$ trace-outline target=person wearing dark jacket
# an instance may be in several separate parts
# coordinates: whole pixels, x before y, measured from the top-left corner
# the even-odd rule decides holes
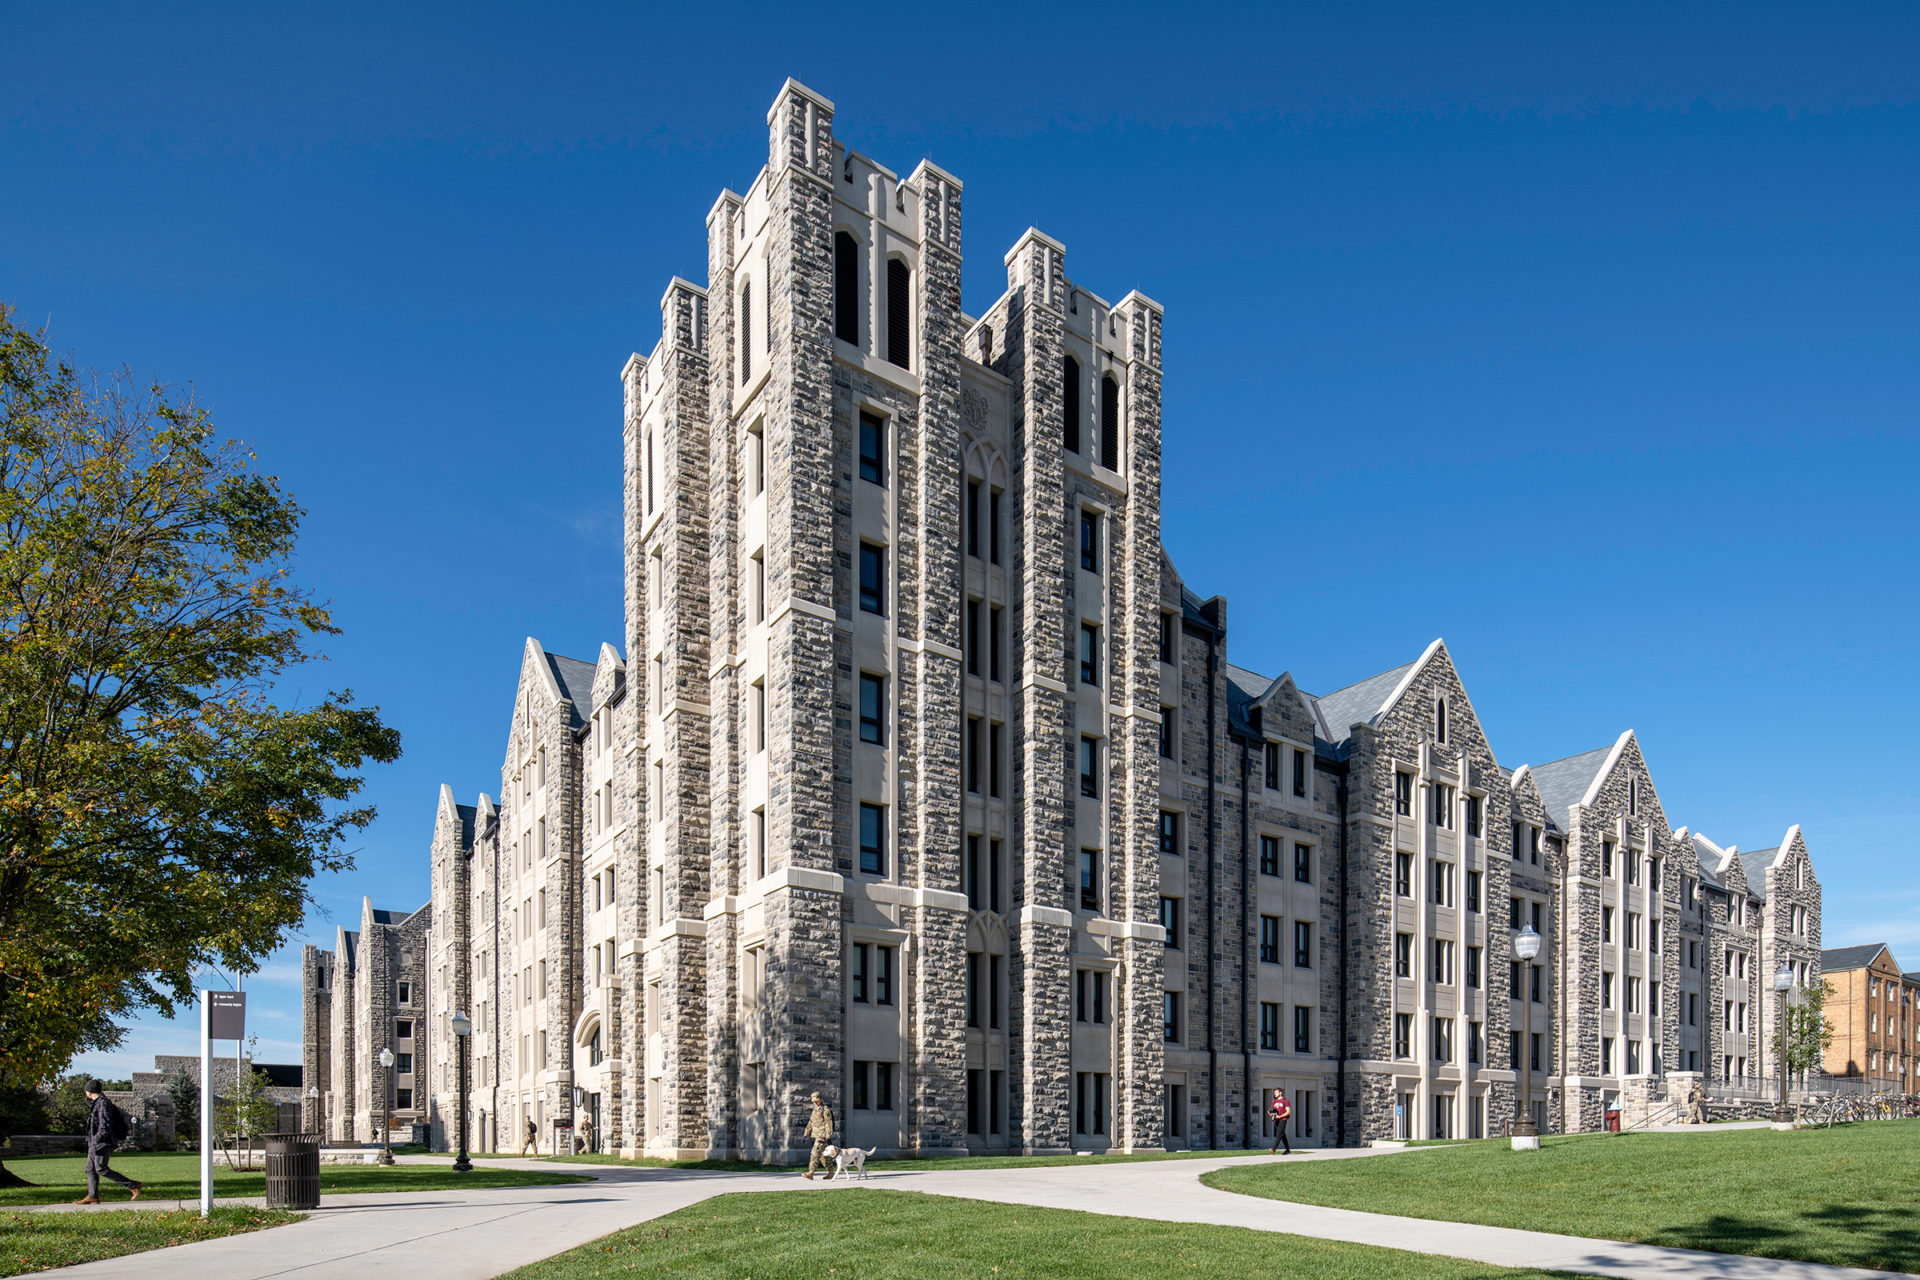
[[[129,1188],[132,1199],[139,1199],[143,1185],[109,1168],[109,1159],[115,1143],[113,1105],[104,1095],[105,1087],[101,1080],[94,1078],[85,1083],[85,1091],[90,1103],[86,1135],[87,1147],[86,1171],[88,1183],[87,1195],[74,1203],[81,1204],[99,1204],[99,1179],[103,1175]]]

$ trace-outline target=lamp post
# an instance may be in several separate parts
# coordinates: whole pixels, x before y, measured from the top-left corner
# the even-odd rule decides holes
[[[383,1165],[394,1165],[394,1160],[391,1152],[390,1136],[391,1071],[395,1058],[390,1048],[383,1048],[377,1057],[383,1069],[382,1118],[382,1153],[379,1162]]]
[[[1788,1054],[1787,1007],[1789,993],[1795,981],[1795,971],[1790,963],[1784,963],[1774,976],[1774,987],[1780,993],[1779,1012],[1776,1022],[1776,1055],[1778,1062],[1779,1095],[1774,1120],[1775,1126],[1791,1126],[1791,1118],[1787,1094],[1787,1058]]]
[[[310,1113],[310,1131],[317,1134],[321,1132],[322,1125],[319,1110],[319,1102],[320,1094],[316,1085],[310,1085],[306,1092]]]
[[[1537,1150],[1540,1146],[1538,1131],[1532,1119],[1530,1102],[1531,1070],[1530,1060],[1531,1036],[1531,962],[1539,954],[1542,938],[1529,924],[1512,939],[1513,954],[1520,962],[1522,979],[1515,994],[1523,1004],[1523,1030],[1516,1068],[1521,1084],[1519,1100],[1521,1114],[1511,1137],[1511,1150]]]
[[[463,1011],[456,1011],[452,1017],[451,1025],[458,1045],[458,1083],[459,1087],[458,1152],[452,1166],[455,1171],[466,1172],[472,1169],[468,1154],[468,1095],[467,1056],[469,1038],[473,1029],[472,1022]]]

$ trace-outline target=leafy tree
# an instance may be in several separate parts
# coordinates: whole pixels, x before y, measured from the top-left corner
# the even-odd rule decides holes
[[[89,1077],[83,1073],[70,1075],[57,1082],[47,1095],[48,1132],[56,1134],[85,1134],[91,1105],[85,1093],[84,1086]]]
[[[292,581],[290,567],[302,510],[239,444],[217,442],[207,414],[188,397],[121,376],[84,378],[0,307],[0,1089],[50,1080],[80,1050],[115,1046],[128,1013],[148,1007],[170,1015],[192,996],[192,974],[201,967],[255,968],[308,909],[312,876],[352,866],[343,839],[373,818],[371,807],[353,807],[364,763],[397,759],[399,736],[347,693],[287,700],[279,682],[318,653],[315,638],[337,633],[325,607]]]
[[[166,1087],[175,1107],[175,1137],[182,1143],[197,1146],[200,1138],[200,1090],[198,1084],[190,1077],[183,1073],[171,1076]]]
[[[258,1038],[249,1038],[247,1052],[241,1063],[234,1085],[226,1097],[216,1096],[213,1123],[215,1141],[221,1145],[230,1165],[237,1167],[244,1162],[236,1157],[243,1142],[250,1153],[253,1138],[273,1129],[278,1120],[278,1104],[266,1093],[271,1083],[266,1073],[251,1066]]]
[[[1783,1053],[1789,1074],[1802,1076],[1822,1066],[1834,1033],[1824,1018],[1824,1005],[1832,990],[1825,981],[1809,986],[1800,1004],[1787,1003],[1784,1025],[1776,1029],[1772,1039],[1775,1053]]]
[[[0,1132],[28,1134],[48,1132],[47,1094],[41,1090],[15,1087],[0,1090]]]

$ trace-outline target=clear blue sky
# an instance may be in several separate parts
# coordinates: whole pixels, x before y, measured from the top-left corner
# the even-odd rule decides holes
[[[1137,287],[1166,304],[1165,541],[1193,586],[1230,597],[1235,660],[1323,692],[1413,658],[1434,635],[1447,639],[1505,765],[1557,758],[1639,731],[1669,815],[1726,843],[1767,846],[1800,821],[1826,885],[1828,944],[1884,939],[1920,968],[1914,587],[1920,427],[1920,10],[1911,5],[1402,7],[1002,9],[975,2],[916,17],[908,6],[771,8],[680,6],[15,6],[0,51],[0,294],[80,360],[188,381],[310,509],[299,566],[347,631],[300,687],[351,686],[405,733],[405,759],[369,779],[379,811],[352,874],[323,881],[308,938],[357,921],[361,894],[398,909],[424,901],[435,789],[494,790],[523,637],[584,658],[620,635],[620,366],[655,341],[666,278],[705,278],[704,214],[723,185],[743,191],[765,158],[765,106],[788,74],[835,100],[839,135],[903,173],[928,156],[966,181],[967,307],[998,295],[1003,251],[1030,224],[1065,241],[1072,276],[1111,298]],[[297,1056],[297,946],[250,983],[265,1058]],[[148,1021],[110,1068],[193,1043],[192,1025]]]

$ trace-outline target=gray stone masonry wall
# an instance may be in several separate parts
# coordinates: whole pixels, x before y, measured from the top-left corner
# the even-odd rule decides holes
[[[1437,645],[1410,675],[1401,693],[1373,730],[1356,731],[1349,760],[1349,1027],[1349,1101],[1359,1107],[1342,1125],[1349,1142],[1392,1135],[1398,1094],[1413,1095],[1415,1111],[1406,1118],[1411,1136],[1430,1137],[1437,1094],[1453,1095],[1453,1133],[1464,1135],[1469,1099],[1480,1093],[1490,1124],[1509,1095],[1490,1091],[1511,1078],[1507,1033],[1512,1019],[1503,980],[1509,941],[1503,907],[1511,890],[1511,793],[1444,645]],[[1453,827],[1446,831],[1427,821],[1429,789],[1441,782],[1457,788]],[[1437,855],[1455,863],[1453,905],[1434,904],[1428,863]],[[1454,942],[1452,982],[1436,981],[1430,971],[1431,943],[1436,938]],[[1465,949],[1480,945],[1487,963],[1484,990],[1472,991],[1463,985]],[[1395,774],[1402,769],[1415,774],[1413,815],[1395,817]],[[1455,1022],[1451,1062],[1436,1062],[1432,1027],[1435,1016]],[[1464,887],[1467,870],[1482,870],[1486,910],[1477,916],[1465,910]],[[1413,979],[1395,978],[1395,933],[1413,934]],[[1413,855],[1413,896],[1396,896],[1394,858],[1399,852]],[[1483,838],[1467,837],[1464,798],[1471,792],[1483,796]],[[1466,1062],[1467,1021],[1482,1021],[1486,1052],[1482,1065]],[[1394,1017],[1411,1015],[1411,1057],[1394,1054]],[[1441,741],[1435,709],[1442,698],[1447,703],[1447,734]],[[1356,1091],[1354,1077],[1376,1077]]]
[[[1064,486],[1061,404],[1065,287],[1058,247],[1031,232],[1009,254],[1005,370],[1012,387],[1012,501],[1020,526],[1014,545],[1013,653],[1021,684],[1014,708],[1015,804],[1019,837],[1012,846],[1014,901],[1022,904],[1008,959],[1011,993],[1010,1062],[1012,1133],[1024,1152],[1059,1152],[1070,1149],[1072,1088],[1071,928],[1068,895],[1076,788],[1070,787],[1074,639],[1067,631],[1072,546],[1057,505]]]
[[[1508,1029],[1518,1008],[1547,1036],[1547,1070],[1533,1081],[1553,1127],[1597,1128],[1609,1084],[1600,1057],[1600,986],[1598,841],[1630,831],[1667,869],[1656,907],[1663,938],[1636,973],[1662,985],[1661,1015],[1642,1035],[1677,1053],[1686,991],[1702,995],[1704,1070],[1717,1071],[1721,999],[1747,999],[1760,1023],[1767,966],[1818,957],[1820,895],[1796,827],[1770,887],[1757,939],[1712,896],[1703,915],[1682,911],[1679,886],[1698,870],[1690,837],[1670,831],[1635,742],[1598,796],[1560,831],[1530,777],[1502,773],[1444,646],[1434,646],[1376,727],[1324,726],[1289,676],[1260,696],[1256,722],[1228,710],[1225,600],[1212,598],[1191,622],[1160,531],[1163,319],[1158,304],[1136,292],[1111,305],[1068,279],[1061,242],[1031,229],[1006,253],[1007,289],[973,322],[961,310],[963,186],[929,161],[903,179],[837,142],[831,102],[789,80],[768,110],[768,164],[741,195],[723,191],[709,213],[706,288],[675,278],[662,297],[660,342],[623,368],[625,687],[603,653],[591,690],[556,688],[538,644],[525,648],[496,811],[481,797],[469,864],[447,792],[433,842],[433,909],[394,927],[362,919],[360,938],[303,954],[304,1070],[326,1082],[330,1134],[371,1137],[378,1104],[372,1058],[392,1035],[394,981],[415,974],[419,1088],[443,1117],[455,1107],[448,1049],[430,1037],[456,1006],[490,1011],[474,1042],[476,1145],[518,1149],[525,1115],[570,1116],[584,991],[582,859],[592,827],[586,758],[570,697],[612,711],[618,966],[605,1004],[602,1139],[626,1154],[804,1156],[809,1093],[818,1088],[847,1132],[851,1059],[897,1052],[895,1119],[867,1107],[862,1132],[911,1152],[1240,1145],[1258,1133],[1262,1088],[1317,1091],[1316,1136],[1349,1143],[1392,1135],[1401,1094],[1414,1098],[1413,1136],[1427,1136],[1436,1094],[1454,1098],[1454,1133],[1465,1135],[1473,1097],[1492,1135],[1517,1111]],[[1513,893],[1544,904],[1546,1001],[1511,1003],[1506,905]],[[851,998],[848,931],[899,944],[895,1025]],[[979,464],[1003,487],[1004,559],[990,570],[968,558],[961,503]],[[1005,610],[1004,679],[965,672],[967,601],[983,591]],[[1004,912],[965,907],[962,858],[970,834],[1004,842]],[[1005,725],[1002,794],[968,793],[962,761],[969,714]],[[1003,1026],[967,1028],[968,950],[1007,956]],[[860,342],[836,339],[834,235],[844,228],[862,245]],[[1315,925],[1313,971],[1258,961],[1261,914]],[[859,871],[856,815],[882,766],[889,818],[886,874]],[[906,365],[884,358],[884,262],[897,255],[911,273]],[[1313,1049],[1260,1048],[1261,1004],[1316,1005]],[[889,544],[884,621],[860,610],[857,542],[878,526]],[[1465,854],[1464,802],[1449,831],[1426,821],[1428,790],[1441,782],[1482,797],[1483,834]],[[1314,845],[1313,885],[1258,874],[1260,833]],[[968,1070],[1005,1070],[1001,1131],[968,1134]],[[1268,741],[1311,753],[1311,795],[1264,788],[1260,755]],[[873,662],[889,677],[886,743],[860,742],[857,676]],[[1075,1133],[1075,1072],[1110,1075],[1107,1132]],[[885,491],[860,478],[855,448],[861,411],[887,420]],[[1110,1026],[1075,1025],[1075,968],[1111,974]],[[1082,441],[1064,448],[1062,360],[1082,361]],[[1103,465],[1102,377],[1120,387],[1120,471]],[[1103,688],[1082,687],[1077,649],[1081,619],[1101,624]],[[1083,732],[1103,745],[1099,803],[1081,798],[1075,756]],[[1744,995],[1723,998],[1722,957],[1730,940],[1755,952]],[[748,695],[765,647],[766,752],[751,750]],[[1099,907],[1083,908],[1076,880],[1083,846],[1102,856]],[[1080,511],[1103,520],[1098,572],[1079,566]],[[1515,819],[1547,831],[1540,864],[1512,857]],[[747,555],[764,551],[766,618],[751,616]],[[1430,900],[1431,857],[1456,866],[1452,904]],[[1176,614],[1177,669],[1158,662],[1160,612]],[[1433,940],[1455,943],[1452,981],[1430,981]],[[1180,947],[1162,939],[1161,896],[1182,901]],[[1397,769],[1418,777],[1414,814],[1394,814]],[[1414,978],[1394,976],[1398,931],[1416,935]],[[1182,816],[1180,852],[1159,851],[1160,809]],[[1169,1134],[1167,1083],[1184,1084],[1185,1133]],[[1455,1023],[1452,1061],[1434,1061],[1433,1018]],[[744,464],[754,426],[764,442],[764,496]],[[1175,760],[1158,756],[1163,704],[1177,715]],[[548,825],[538,858],[515,857],[537,812]],[[1163,1035],[1165,992],[1186,997],[1176,1040]],[[766,875],[748,860],[764,789]],[[1395,894],[1396,854],[1414,857],[1414,896]],[[1412,1053],[1394,1054],[1394,1014],[1414,1016]],[[515,985],[545,962],[546,984],[531,1004]],[[545,807],[523,771],[545,749]],[[1481,987],[1464,985],[1466,948],[1481,947]],[[1466,871],[1481,873],[1481,912],[1465,910]],[[1483,1061],[1467,1062],[1468,1022],[1483,1026]],[[514,932],[545,891],[546,925]],[[1707,952],[1699,971],[1680,960],[1689,935]],[[1439,742],[1432,709],[1446,698],[1450,732]],[[1744,893],[1739,858],[1723,874]]]

